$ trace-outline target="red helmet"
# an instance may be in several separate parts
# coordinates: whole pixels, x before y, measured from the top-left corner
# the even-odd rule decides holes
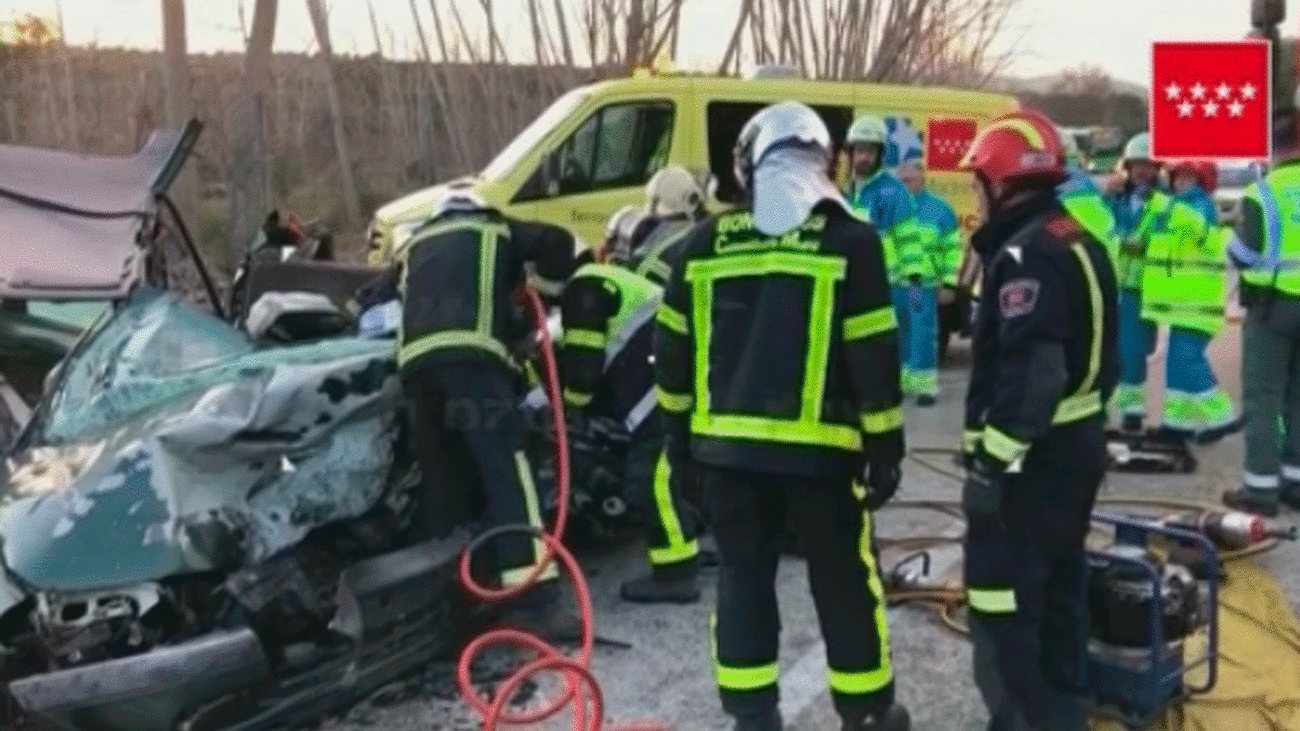
[[[1047,118],[1034,110],[1021,110],[996,119],[981,131],[958,167],[973,172],[983,180],[995,200],[1001,198],[1009,191],[1032,184],[1055,185],[1065,180],[1068,176],[1064,166],[1064,153],[1056,126]]]
[[[1181,160],[1168,165],[1171,184],[1174,176],[1181,172],[1190,172],[1195,176],[1201,189],[1207,193],[1212,193],[1217,186],[1217,165],[1211,160]]]

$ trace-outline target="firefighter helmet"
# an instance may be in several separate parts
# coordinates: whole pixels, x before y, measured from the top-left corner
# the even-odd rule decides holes
[[[735,177],[745,191],[750,191],[753,172],[768,153],[779,146],[799,146],[817,148],[826,156],[828,165],[833,146],[829,130],[819,115],[806,105],[793,101],[780,103],[765,108],[753,116],[742,129],[733,152]]]
[[[1150,145],[1149,134],[1146,132],[1142,132],[1133,136],[1125,145],[1121,159],[1122,164],[1134,161],[1148,161],[1159,165],[1159,162],[1150,157]]]
[[[646,188],[646,214],[654,216],[693,215],[703,201],[703,193],[697,180],[683,167],[676,165],[670,165],[657,172],[648,182]]]
[[[631,259],[631,239],[636,227],[642,219],[643,211],[636,206],[630,204],[618,210],[610,219],[606,229],[603,249],[604,257],[617,262],[625,262]]]
[[[884,144],[888,135],[884,121],[877,116],[865,115],[855,120],[849,129],[846,136],[846,145],[850,147],[862,144]]]
[[[979,133],[960,164],[960,169],[974,172],[983,181],[994,203],[1015,189],[1034,185],[1055,185],[1068,178],[1064,166],[1064,154],[1057,129],[1051,121],[1037,112],[1026,110],[1006,115],[995,120]]]
[[[1217,185],[1217,164],[1211,160],[1180,160],[1168,166],[1168,170],[1171,184],[1175,175],[1181,172],[1187,172],[1193,174],[1202,190],[1207,193],[1213,193]]]

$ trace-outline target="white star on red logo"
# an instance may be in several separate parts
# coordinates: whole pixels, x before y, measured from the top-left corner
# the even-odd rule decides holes
[[[1225,100],[1229,98],[1232,92],[1232,88],[1222,81],[1215,91],[1219,98]]]
[[[1254,99],[1257,89],[1254,85],[1248,82],[1242,85],[1240,89],[1243,99],[1248,100]]]
[[[1168,100],[1177,100],[1182,93],[1182,89],[1176,82],[1171,82],[1165,89]]]
[[[1233,117],[1241,117],[1245,106],[1239,101],[1235,101],[1228,105],[1229,115]]]
[[[1198,81],[1190,90],[1192,97],[1197,100],[1202,99],[1208,90]]]
[[[1217,116],[1219,105],[1213,102],[1207,102],[1202,106],[1205,116],[1210,117]]]
[[[1177,105],[1178,111],[1180,117],[1191,117],[1195,106],[1191,102],[1185,101]]]

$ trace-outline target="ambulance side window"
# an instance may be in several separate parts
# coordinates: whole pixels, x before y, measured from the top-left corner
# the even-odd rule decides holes
[[[516,202],[644,185],[654,173],[668,163],[675,113],[673,103],[665,101],[610,104],[594,112],[553,152],[544,159],[541,166],[514,197]]]

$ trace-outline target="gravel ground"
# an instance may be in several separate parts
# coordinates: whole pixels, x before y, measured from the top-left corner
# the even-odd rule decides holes
[[[720,731],[731,728],[718,705],[708,660],[707,613],[714,603],[713,573],[706,572],[704,598],[699,604],[683,607],[643,607],[618,601],[618,584],[642,569],[639,547],[628,546],[583,560],[593,594],[598,635],[631,643],[631,650],[597,646],[591,666],[602,685],[609,723],[653,722],[680,731]],[[941,627],[930,610],[920,606],[904,606],[888,610],[899,699],[911,710],[915,730],[978,731],[988,719],[970,677],[968,643]],[[784,629],[781,654],[783,709],[791,731],[819,731],[839,728],[824,687],[825,663],[802,561],[786,557],[777,578]],[[453,700],[445,666],[433,666],[423,679],[388,689],[343,717],[319,726],[322,731],[477,729],[478,725],[464,706]],[[1231,438],[1213,447],[1197,450],[1200,469],[1190,476],[1110,475],[1105,494],[1139,495],[1214,502],[1221,491],[1239,481],[1241,440]],[[958,343],[942,376],[942,396],[936,408],[908,410],[909,447],[952,447],[958,442],[969,351]],[[954,522],[913,510],[889,509],[880,513],[877,523],[880,536],[929,535],[960,529]],[[958,499],[959,485],[914,461],[906,463],[900,499]],[[1300,573],[1294,566],[1295,547],[1285,546],[1261,559],[1278,577],[1293,606],[1300,607]],[[1235,355],[1239,340],[1236,328],[1230,328],[1210,347],[1216,368],[1232,393],[1239,393]],[[932,569],[940,580],[955,578],[959,557],[955,550],[935,551]],[[1150,403],[1157,405],[1162,376],[1154,371]],[[533,728],[568,729],[566,717]],[[936,467],[951,469],[945,456],[923,457]],[[888,568],[898,557],[887,551],[882,563]],[[1295,523],[1295,514],[1282,518]]]

